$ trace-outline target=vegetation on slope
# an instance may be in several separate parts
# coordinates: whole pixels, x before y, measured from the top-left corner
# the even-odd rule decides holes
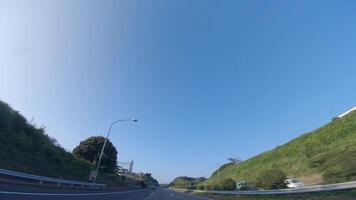
[[[55,139],[49,137],[45,132],[44,128],[38,128],[34,125],[31,124],[21,115],[4,102],[0,101],[0,168],[3,168],[28,173],[53,177],[73,179],[86,180],[92,166],[91,164],[81,159],[77,158],[59,146]]]
[[[99,153],[103,144],[103,137],[93,137],[81,142],[79,146],[74,150],[74,154],[68,152],[59,145],[55,139],[48,136],[45,132],[44,128],[39,128],[29,122],[18,112],[14,110],[6,103],[0,101],[0,168],[3,168],[28,173],[45,176],[77,180],[87,181],[90,171],[94,169],[99,156]],[[125,176],[120,176],[116,174],[117,164],[116,165],[117,155],[116,149],[109,140],[104,153],[102,164],[105,168],[99,175],[98,182],[102,182],[112,186],[116,186],[139,185],[141,182]],[[143,178],[144,184],[149,187],[158,185],[158,182],[150,174],[146,174]]]
[[[150,173],[145,173],[142,178],[143,179],[142,184],[143,184],[142,186],[151,188],[158,187],[160,186],[159,182],[154,178],[152,176]]]
[[[342,149],[344,150],[339,150],[327,152],[314,157],[310,162],[310,167],[316,168],[321,172],[324,179],[325,183],[332,183],[339,182],[352,181],[356,180],[356,150]]]
[[[276,169],[269,169],[271,170],[261,171],[256,177],[256,186],[260,188],[267,189],[280,189],[285,187],[285,183],[284,182],[286,178],[285,174],[280,170]]]
[[[105,138],[101,136],[96,136],[94,137],[90,137],[81,142],[78,146],[74,148],[73,153],[74,155],[87,161],[95,165],[97,165],[105,140]],[[118,168],[117,161],[117,155],[118,153],[116,148],[108,139],[105,148],[100,165],[105,171],[111,173],[115,173]]]
[[[225,195],[219,194],[199,193],[193,193],[193,194],[217,200],[355,200],[356,192],[356,190],[339,190],[341,191],[323,192],[303,193],[297,194],[275,195]]]
[[[356,180],[355,170],[356,154],[356,110],[342,118],[334,120],[328,124],[318,129],[303,135],[273,150],[261,154],[243,162],[237,165],[231,164],[222,166],[219,170],[220,178],[232,178],[235,180],[246,180],[254,182],[259,172],[271,169],[280,169],[288,176],[292,177],[307,176],[317,174],[322,175],[326,183],[338,182]],[[217,170],[205,184],[212,184],[218,181]]]
[[[187,177],[183,176],[184,177],[177,177],[170,183],[170,187],[186,189],[189,188],[194,188],[200,183],[204,182],[207,179],[203,177],[195,178],[191,177]]]

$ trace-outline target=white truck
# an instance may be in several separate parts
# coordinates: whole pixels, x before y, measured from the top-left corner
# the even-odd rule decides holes
[[[284,182],[288,188],[296,188],[305,186],[305,184],[303,182],[296,178],[292,178],[290,179],[286,179]]]

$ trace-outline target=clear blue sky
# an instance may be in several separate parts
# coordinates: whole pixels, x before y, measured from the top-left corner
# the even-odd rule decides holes
[[[245,159],[270,149],[330,121],[335,116],[356,104],[356,1],[350,1],[208,1],[204,0],[154,1],[12,1],[2,0],[0,5],[0,97],[38,125],[45,124],[49,135],[55,137],[63,147],[71,151],[81,140],[94,135],[104,135],[111,121],[134,116],[140,119],[139,123],[127,123],[116,126],[112,131],[111,140],[117,147],[120,161],[135,160],[135,171],[151,172],[162,182],[168,182],[178,175],[199,176],[209,176],[218,163],[223,164],[228,157],[238,156]]]

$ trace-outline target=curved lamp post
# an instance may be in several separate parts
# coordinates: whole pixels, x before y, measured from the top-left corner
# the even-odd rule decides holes
[[[97,164],[96,171],[96,176],[98,173],[99,169],[102,158],[108,139],[109,136],[112,128],[114,124],[118,123],[119,122],[127,121],[136,122],[139,120],[137,119],[123,119],[119,120],[112,122],[110,126],[104,142],[104,144],[101,150],[100,156]],[[95,176],[94,182],[96,181],[96,177]]]

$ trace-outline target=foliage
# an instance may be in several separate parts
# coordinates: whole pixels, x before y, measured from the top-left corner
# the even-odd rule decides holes
[[[275,189],[284,188],[285,186],[284,182],[286,178],[285,174],[280,170],[276,169],[269,169],[271,170],[260,171],[256,177],[256,186],[265,189]]]
[[[203,184],[199,184],[198,186],[197,184],[197,190],[204,190],[205,188]]]
[[[222,182],[219,185],[219,189],[225,191],[231,191],[236,190],[236,184],[234,180],[230,178],[226,178],[220,181]]]
[[[56,140],[48,136],[45,132],[45,127],[39,128],[31,124],[21,115],[7,104],[1,101],[0,102],[0,167],[12,170],[46,176],[71,179],[86,180],[90,171],[93,166],[87,162],[74,156],[69,152],[60,147]]]
[[[310,162],[314,157],[315,155],[326,154],[330,152],[336,152],[336,156],[340,152],[351,152],[356,149],[356,111],[355,111],[341,118],[336,119],[320,128],[299,137],[270,151],[261,154],[242,162],[238,165],[229,164],[222,166],[219,170],[220,178],[232,178],[235,180],[246,180],[250,182],[256,179],[259,172],[271,169],[280,169],[288,176],[294,177],[303,176],[307,176],[317,174],[324,174],[323,177],[325,177],[327,182],[332,182],[340,180],[356,180],[356,177],[350,174],[338,173],[338,177],[345,176],[341,179],[328,179],[328,176],[335,176],[331,173],[336,169],[333,169],[332,162],[325,162],[322,168],[310,166]],[[217,171],[215,171],[210,179],[204,185],[218,183],[218,178]],[[324,159],[333,159],[329,156]],[[343,164],[343,168],[347,165],[352,166],[348,164]],[[329,170],[329,173],[324,172]]]
[[[321,172],[324,179],[326,183],[330,183],[343,182],[349,181],[356,180],[356,150],[348,151],[334,151],[320,154],[312,158],[310,162],[310,167],[316,168]]]
[[[184,177],[178,177],[173,180],[170,184],[171,187],[186,189],[193,189],[193,187],[195,187],[200,183],[205,181],[207,179],[203,177],[195,178],[191,177],[187,177],[183,176]]]
[[[92,137],[88,138],[85,140],[80,142],[78,146],[74,148],[73,153],[76,156],[84,159],[91,163],[96,165],[99,159],[101,151],[105,141],[105,138],[101,136],[95,136],[97,137]],[[114,172],[117,168],[117,151],[113,144],[108,140],[105,148],[104,151],[101,162],[101,167],[103,166],[106,172]]]
[[[205,197],[210,199],[221,200],[355,200],[356,192],[356,190],[339,190],[341,191],[325,192],[320,192],[302,193],[298,194],[278,195],[227,195],[219,194],[199,193],[192,193],[194,194]]]
[[[159,183],[156,179],[152,177],[150,173],[145,173],[142,178],[143,180],[142,186],[143,184],[146,187],[159,187]]]

